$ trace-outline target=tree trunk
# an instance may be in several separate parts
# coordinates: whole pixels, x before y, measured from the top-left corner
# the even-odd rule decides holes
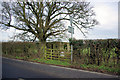
[[[47,42],[40,42],[39,40],[38,47],[38,58],[42,58],[40,59],[44,58],[45,51],[46,43]]]

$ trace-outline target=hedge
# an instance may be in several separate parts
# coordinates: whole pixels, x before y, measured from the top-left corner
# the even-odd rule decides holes
[[[74,45],[73,46],[73,58],[74,56],[73,60],[74,59],[73,61],[77,63],[93,64],[101,65],[105,64],[103,65],[115,66],[119,66],[120,56],[120,40],[118,39],[103,39],[105,40],[100,39],[98,40],[75,40],[71,41],[70,39],[70,44]]]

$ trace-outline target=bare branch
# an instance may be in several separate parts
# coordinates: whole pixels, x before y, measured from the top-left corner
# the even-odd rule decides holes
[[[36,38],[41,41],[47,41],[45,40],[51,36],[55,36],[60,35],[67,30],[66,27],[67,27],[64,23],[64,21],[68,21],[70,20],[68,16],[72,16],[73,18],[73,26],[75,26],[81,31],[84,36],[86,36],[84,31],[82,31],[82,28],[87,29],[85,30],[93,28],[94,26],[98,24],[97,20],[93,17],[95,14],[93,10],[92,11],[93,7],[90,6],[90,3],[86,2],[51,2],[45,2],[47,1],[39,2],[18,2],[20,1],[12,3],[11,4],[6,2],[2,4],[3,8],[2,11],[3,11],[2,15],[4,20],[1,20],[0,23],[2,28],[6,28],[6,26],[8,30],[10,26],[11,27],[14,28],[18,30],[22,30],[23,32],[27,32],[26,35],[30,34],[28,33],[32,33],[33,36],[34,34],[34,39],[36,39]],[[21,34],[22,36],[22,33]]]

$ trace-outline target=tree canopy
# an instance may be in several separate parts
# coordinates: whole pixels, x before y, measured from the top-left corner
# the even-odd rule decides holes
[[[15,28],[15,29],[23,31],[24,32],[17,35],[19,37],[24,36],[31,37],[33,41],[37,39],[41,42],[46,42],[47,38],[49,38],[53,36],[61,35],[67,30],[66,26],[65,21],[70,21],[69,16],[72,16],[73,18],[73,23],[72,21],[73,26],[77,27],[83,34],[84,36],[85,34],[83,30],[84,29],[89,29],[93,28],[96,24],[98,24],[97,20],[95,18],[95,13],[92,6],[90,6],[90,2],[54,2],[47,2],[43,0],[43,2],[19,2],[21,1],[13,2],[3,2],[2,5],[2,15],[1,13],[2,18],[0,21],[0,28],[3,29]]]

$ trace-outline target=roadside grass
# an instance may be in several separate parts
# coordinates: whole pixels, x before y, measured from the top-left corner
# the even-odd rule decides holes
[[[85,64],[79,64],[81,63],[77,64],[79,63],[75,64],[77,63],[72,63],[72,64],[66,61],[52,60],[48,60],[36,58],[33,59],[32,57],[31,60],[28,56],[27,59],[24,55],[24,57],[16,56],[9,56],[11,55],[7,56],[9,55],[5,56],[4,54],[5,57],[18,59],[27,60],[34,62],[44,63],[47,64],[51,64],[60,66],[69,67],[80,69],[83,69],[92,71],[96,71],[104,73],[108,72],[109,73],[116,74],[120,74],[120,68],[118,67],[109,67],[104,65],[96,66],[98,65],[88,64],[89,65]]]
[[[90,69],[95,69],[101,71],[106,71],[104,72],[108,71],[107,72],[119,73],[120,71],[120,69],[118,68],[112,67],[108,67],[103,65],[97,66],[98,65],[94,65],[88,64],[90,65],[82,64],[80,66],[81,68]]]
[[[107,70],[105,71],[112,72],[117,72],[117,74],[120,70],[119,68],[117,68],[111,67],[113,68],[108,67],[101,65],[103,66],[99,66],[98,69]]]
[[[99,66],[90,64],[89,65],[83,64],[73,64],[75,63],[72,64],[68,62],[56,60],[48,60],[36,58],[37,59],[32,59],[32,61],[43,63],[56,65],[60,65],[68,67],[73,66],[75,66],[72,68],[80,68],[88,70],[96,71],[103,72],[103,73],[106,72],[119,73],[120,69],[118,68],[113,67],[109,67],[102,65]]]
[[[35,58],[37,59],[32,59],[32,61],[40,62],[43,63],[50,64],[59,65],[66,66],[70,66],[71,64],[69,62],[56,60],[49,60],[41,59]]]
[[[15,56],[17,57],[14,58],[19,59],[24,59],[24,57]]]

